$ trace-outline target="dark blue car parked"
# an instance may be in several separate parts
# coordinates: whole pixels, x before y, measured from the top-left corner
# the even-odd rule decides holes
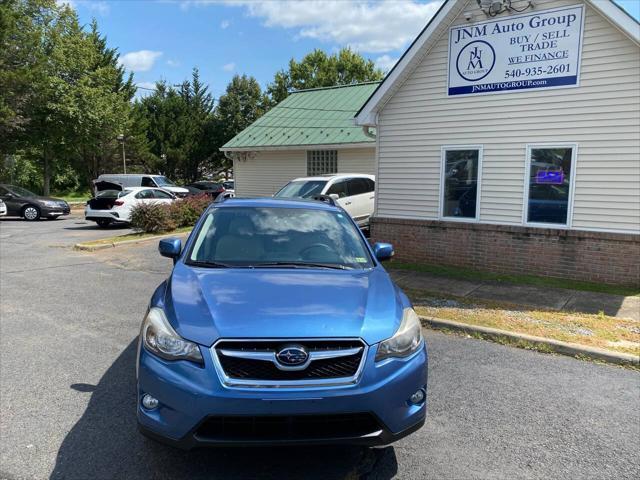
[[[212,205],[201,218],[183,248],[179,239],[161,240],[160,253],[175,260],[172,274],[154,293],[141,329],[137,363],[139,427],[146,435],[183,448],[208,445],[328,443],[387,444],[422,427],[426,416],[427,352],[418,318],[405,294],[393,282],[380,263],[394,255],[390,244],[369,245],[350,217],[341,208],[318,201],[267,199],[231,199]]]

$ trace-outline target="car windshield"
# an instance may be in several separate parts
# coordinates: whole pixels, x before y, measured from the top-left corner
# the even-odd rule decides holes
[[[214,208],[206,216],[197,234],[187,260],[187,264],[206,267],[301,268],[361,269],[372,267],[372,259],[358,230],[344,212],[299,208],[261,207],[257,208],[227,206]]]
[[[320,195],[327,182],[323,180],[315,180],[311,181],[293,181],[284,186],[281,190],[276,193],[274,197],[289,198],[310,198],[316,195]]]
[[[168,186],[175,186],[175,183],[174,183],[165,177],[163,176],[159,176],[157,177],[153,177],[154,180],[157,186],[161,187]]]
[[[9,185],[8,188],[11,192],[19,196],[24,197],[33,197],[37,196],[36,194],[28,190],[18,186]]]

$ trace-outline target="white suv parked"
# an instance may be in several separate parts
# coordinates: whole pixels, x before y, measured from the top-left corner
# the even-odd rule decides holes
[[[360,227],[369,227],[369,217],[373,214],[375,194],[375,176],[363,174],[334,174],[314,177],[297,178],[291,181],[275,194],[274,197],[287,198],[311,198],[318,195],[328,195],[333,197],[341,207],[347,211]]]

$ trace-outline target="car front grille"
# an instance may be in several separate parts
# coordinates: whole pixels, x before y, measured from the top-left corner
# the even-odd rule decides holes
[[[199,440],[223,442],[274,441],[284,441],[321,440],[346,438],[356,438],[375,433],[381,430],[380,424],[370,413],[352,413],[350,414],[315,415],[273,416],[269,415],[261,416],[213,416],[206,419],[196,431],[196,436]]]
[[[226,341],[219,341],[213,349],[218,368],[222,371],[223,382],[244,385],[268,386],[285,385],[289,383],[303,383],[320,384],[324,382],[333,383],[337,380],[345,380],[337,383],[354,383],[365,355],[366,346],[360,339],[331,340]],[[301,346],[308,352],[311,361],[297,369],[284,366],[276,360],[275,354],[286,346],[293,344]],[[264,354],[262,359],[255,359],[256,352]]]

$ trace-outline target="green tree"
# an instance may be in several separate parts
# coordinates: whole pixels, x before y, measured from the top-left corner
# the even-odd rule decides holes
[[[24,110],[34,85],[42,81],[41,73],[44,58],[38,48],[42,35],[43,25],[52,21],[46,7],[51,6],[53,0],[37,2],[24,2],[20,0],[0,0],[0,135],[3,140],[0,144],[0,153],[5,153],[14,148],[19,133],[23,132],[27,121]]]
[[[217,154],[216,136],[214,131],[215,125],[213,116],[214,100],[207,85],[202,83],[198,69],[194,68],[191,80],[185,81],[177,88],[171,87],[162,81],[157,83],[153,93],[138,101],[135,106],[136,115],[146,123],[146,136],[154,161],[148,165],[155,171],[159,171],[173,178],[190,182],[196,180],[208,171]]]
[[[146,152],[146,144],[139,141],[139,132],[132,116],[132,107],[131,102],[136,92],[132,74],[127,75],[123,67],[118,64],[118,54],[116,49],[109,48],[105,37],[100,35],[95,19],[84,39],[87,56],[84,74],[73,91],[73,102],[76,107],[73,118],[75,151],[72,157],[76,168],[89,181],[105,170],[119,170],[120,162],[119,148],[117,137],[121,134],[125,135],[129,157],[134,161]]]
[[[384,72],[376,68],[374,62],[363,57],[349,48],[343,48],[337,54],[329,55],[321,50],[317,49],[307,55],[299,62],[292,58],[289,63],[288,69],[277,72],[272,83],[268,85],[267,91],[273,105],[285,99],[292,90],[326,87],[381,80],[384,76]]]
[[[183,177],[188,181],[197,181],[203,170],[207,170],[216,150],[213,131],[214,125],[213,118],[214,100],[209,91],[209,87],[201,82],[198,69],[194,67],[191,81],[182,89],[181,94],[187,106],[188,121],[190,125],[191,141],[189,148],[189,154],[181,166]]]
[[[224,144],[264,114],[268,107],[268,101],[256,79],[245,75],[235,75],[227,87],[225,93],[220,97],[215,114],[216,121],[215,132],[215,142],[218,148]],[[221,167],[230,167],[230,162],[218,151],[217,158]]]
[[[0,131],[7,140],[3,145],[4,153],[19,154],[26,161],[33,161],[42,176],[42,191],[48,195],[52,181],[81,171],[85,181],[95,173],[95,157],[108,155],[115,145],[116,132],[124,132],[129,124],[131,99],[135,91],[131,75],[124,81],[125,71],[117,65],[117,52],[107,47],[105,38],[101,37],[95,21],[88,32],[81,27],[74,10],[67,6],[60,6],[53,0],[3,0],[0,6],[0,23],[3,27],[0,39]]]
[[[33,55],[35,59],[33,69],[38,72],[28,94],[22,110],[25,120],[23,142],[38,152],[37,157],[43,176],[43,193],[49,195],[51,179],[55,172],[57,160],[64,163],[71,154],[74,134],[74,118],[77,114],[77,107],[73,101],[74,91],[81,80],[87,60],[87,52],[83,44],[83,34],[74,11],[67,7],[60,8],[54,3],[44,0],[27,0],[17,4],[19,8],[25,7],[26,12],[20,12],[21,15],[30,15],[31,25],[27,24],[27,29],[31,29],[39,38],[34,47]],[[12,48],[20,48],[14,44]]]

